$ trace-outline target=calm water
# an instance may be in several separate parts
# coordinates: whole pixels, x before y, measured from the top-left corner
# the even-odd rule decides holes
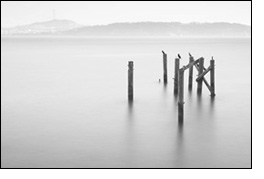
[[[251,167],[251,46],[250,39],[117,39],[75,38],[20,37],[13,38],[1,37],[1,137],[2,167],[133,167],[226,167]],[[204,56],[206,68],[212,55],[216,62],[216,99],[211,101],[207,87],[203,85],[203,95],[197,98],[195,81],[193,91],[189,93],[187,87],[187,71],[185,75],[185,117],[183,125],[178,123],[177,99],[173,94],[174,59],[179,52],[182,57],[181,64],[188,64],[188,51],[196,58]],[[134,85],[135,99],[133,104],[129,104],[127,100],[127,65],[130,60],[134,60]],[[168,53],[169,81],[167,87],[157,81],[163,76],[162,67],[162,56],[161,49]],[[194,78],[198,74],[195,69]]]

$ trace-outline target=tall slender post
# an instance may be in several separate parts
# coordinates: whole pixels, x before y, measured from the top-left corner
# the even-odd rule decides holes
[[[198,76],[203,73],[204,65],[204,58],[200,58],[199,63],[199,65]],[[201,94],[202,90],[203,78],[202,78],[198,81],[197,92],[199,94]]]
[[[180,59],[179,58],[175,58],[175,67],[174,82],[174,94],[177,95],[178,93],[178,82],[179,84],[178,80],[179,82],[178,76],[180,63]]]
[[[129,61],[128,66],[128,99],[129,101],[133,101],[133,61]]]
[[[184,69],[182,68],[180,69],[179,70],[179,94],[178,109],[178,118],[179,120],[183,120],[184,114],[184,106],[183,108],[184,102]]]
[[[211,97],[214,97],[215,95],[215,61],[212,56],[212,59],[210,61],[211,70],[210,71],[210,79],[211,93]]]
[[[163,75],[164,83],[167,84],[167,54],[163,51],[162,50],[163,56],[163,73],[164,71]]]
[[[189,81],[188,88],[190,92],[192,90],[193,78],[193,65],[191,64],[194,60],[194,58],[189,54],[190,55],[189,60],[189,65],[190,63],[189,70]]]

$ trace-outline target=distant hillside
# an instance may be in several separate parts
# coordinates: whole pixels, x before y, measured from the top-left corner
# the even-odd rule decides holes
[[[246,25],[226,23],[194,23],[184,24],[177,22],[168,23],[156,22],[140,22],[138,23],[116,23],[107,25],[97,26],[88,26],[63,32],[63,34],[68,35],[73,35],[96,36],[158,36],[179,37],[251,37],[251,27]]]
[[[1,29],[1,34],[29,34],[29,35],[33,34],[50,35],[91,36],[96,37],[96,36],[113,37],[180,37],[178,38],[185,37],[251,37],[251,27],[246,25],[231,23],[191,23],[185,24],[178,22],[149,22],[127,23],[115,23],[107,25],[85,26],[81,26],[72,21],[64,20],[55,20],[39,23],[35,23],[30,25],[17,27],[5,32],[6,29]]]
[[[25,34],[36,34],[49,33],[51,34],[61,32],[66,30],[70,30],[76,28],[83,27],[73,21],[67,20],[51,20],[49,21],[33,23],[28,25],[19,26],[8,28],[2,28],[1,26],[1,34],[6,34],[11,35],[18,34],[16,35]]]

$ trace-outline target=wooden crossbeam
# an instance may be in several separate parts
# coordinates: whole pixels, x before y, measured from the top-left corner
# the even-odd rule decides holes
[[[205,84],[210,92],[211,92],[211,88],[208,82],[207,81],[203,76],[202,79]],[[195,66],[198,71],[199,71],[199,69],[198,64],[193,65]]]
[[[189,67],[194,65],[198,63],[199,61],[199,59],[196,60],[192,62],[187,65],[186,64],[186,68],[190,68]]]
[[[207,87],[210,92],[211,92],[211,88],[209,84],[206,80],[207,79],[203,78],[203,81]]]
[[[200,81],[202,77],[203,78],[211,69],[211,66],[209,66],[204,72],[203,70],[203,74],[202,72],[197,78],[196,80],[198,83],[199,79]]]
[[[188,65],[183,66],[182,69],[184,70],[188,69],[191,65],[197,65],[195,64],[199,63],[199,59],[198,59],[194,61],[193,62],[188,64]]]
[[[203,66],[203,70],[206,70],[205,66],[204,68]],[[199,68],[199,63],[197,65]]]

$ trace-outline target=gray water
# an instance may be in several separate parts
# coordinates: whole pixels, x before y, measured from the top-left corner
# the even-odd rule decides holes
[[[251,167],[251,46],[250,39],[190,39],[106,38],[59,37],[1,37],[1,163],[2,167],[46,167],[50,168],[57,167],[85,168],[98,167],[120,168],[124,167],[157,168],[194,168],[213,167],[222,168],[237,167],[242,168]],[[173,94],[174,59],[179,52],[182,56],[181,65],[188,63],[188,51],[196,58],[204,57],[206,68],[213,55],[216,66],[216,99],[211,100],[209,91],[204,84],[202,96],[198,97],[196,93],[197,84],[194,80],[193,92],[188,92],[187,85],[188,69],[185,73],[185,116],[183,124],[178,123],[177,99]],[[134,61],[134,102],[130,105],[127,100],[127,65],[130,60]],[[168,85],[164,86],[159,80],[163,77],[162,56],[161,49],[168,53]],[[194,78],[198,74],[195,69]],[[209,73],[206,77],[209,82]]]

